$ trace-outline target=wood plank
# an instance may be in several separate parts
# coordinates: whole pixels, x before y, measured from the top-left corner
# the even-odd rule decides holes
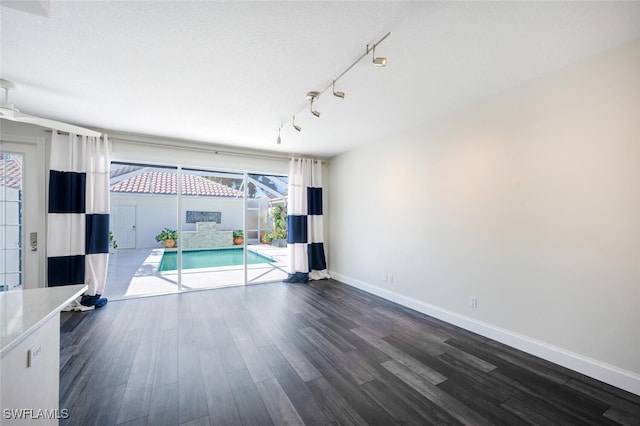
[[[349,376],[355,384],[360,385],[365,383],[375,378],[355,360],[336,347],[317,331],[313,328],[309,328],[301,329],[300,333],[306,337],[316,346],[318,350],[325,355],[328,359],[332,360],[334,365],[344,374]]]
[[[468,425],[491,425],[491,422],[450,395],[443,391],[403,364],[394,360],[383,363],[384,367],[417,391],[426,398],[433,402],[459,421],[463,424]]]
[[[273,374],[262,358],[259,351],[254,344],[249,334],[242,328],[232,328],[231,333],[241,354],[245,364],[255,384],[256,383],[273,378]]]
[[[154,370],[153,386],[159,386],[170,383],[176,383],[178,380],[178,337],[176,328],[166,329],[168,328],[162,328],[155,337],[157,341],[156,344],[156,356]]]
[[[320,320],[312,319],[309,320],[315,330],[334,346],[343,352],[347,352],[356,349],[347,339],[343,338],[340,334],[336,333],[333,329],[326,324],[326,321],[330,321],[330,318],[325,317]]]
[[[262,347],[264,358],[280,385],[302,419],[308,425],[324,425],[334,420],[328,417],[324,411],[318,406],[312,394],[302,380],[291,366],[275,347],[274,345]]]
[[[256,426],[262,426],[273,425],[270,415],[248,371],[246,369],[227,372],[227,378],[231,392],[235,402],[242,425],[247,426],[255,425]]]
[[[288,339],[279,334],[275,332],[270,333],[273,343],[281,354],[289,363],[303,381],[308,381],[322,376],[321,374],[296,346],[292,345]]]
[[[513,396],[526,395],[518,389],[510,386],[505,387],[503,383],[493,378],[488,374],[479,371],[459,362],[451,357],[447,358],[447,354],[442,354],[438,357],[434,357],[396,338],[392,335],[384,338],[384,340],[392,344],[398,349],[446,377],[448,381],[454,381],[488,397],[493,404],[498,404]]]
[[[163,384],[152,389],[149,410],[147,420],[149,425],[168,426],[179,424],[179,406],[178,381],[171,383]]]
[[[457,383],[451,380],[446,381],[438,384],[438,388],[450,395],[495,425],[503,425],[508,426],[522,423],[522,419],[517,418],[507,411],[500,408],[494,404],[490,396],[481,392],[477,392],[474,388]]]
[[[356,328],[358,327],[341,328],[340,324],[329,320],[331,318],[326,318],[321,321],[331,327],[334,332],[338,334],[347,341],[365,358],[372,364],[378,364],[389,360],[391,357],[378,349],[362,338],[350,332],[351,328]]]
[[[536,426],[543,426],[557,425],[561,424],[557,422],[552,418],[547,417],[539,410],[534,406],[528,402],[526,403],[514,398],[515,399],[510,399],[501,404],[500,407],[520,418],[523,423],[527,423]]]
[[[602,414],[604,417],[618,424],[626,426],[639,426],[640,422],[638,422],[638,416],[620,409],[616,408],[610,408]]]
[[[603,383],[598,382],[594,379],[587,379],[586,377],[579,380],[573,379],[568,382],[565,386],[581,393],[612,407],[628,413],[639,419],[640,419],[640,396],[637,396]],[[633,401],[637,399],[637,404]]]
[[[408,404],[395,394],[392,390],[377,380],[374,380],[361,386],[362,389],[388,413],[401,424],[413,424],[418,425],[427,423],[426,419],[419,414]]]
[[[199,354],[201,362],[201,367],[209,416],[211,423],[215,425],[227,425],[232,426],[241,424],[239,415],[223,365],[217,350],[213,349],[200,349]]]
[[[118,423],[124,423],[148,415],[153,383],[154,366],[156,353],[152,345],[148,343],[138,346],[129,377],[118,416]]]
[[[437,384],[447,379],[447,377],[423,364],[414,358],[394,346],[379,338],[369,330],[362,327],[350,330],[355,334],[366,340],[380,350],[409,368],[413,371],[432,383]]]
[[[191,339],[184,339],[190,342],[190,344],[178,347],[178,400],[179,422],[183,423],[205,417],[209,414],[198,347],[193,343]]]
[[[255,384],[259,392],[275,425],[300,425],[304,423],[300,416],[278,382],[275,378],[270,378]]]
[[[308,387],[314,395],[319,405],[323,407],[336,421],[339,425],[363,425],[367,424],[363,418],[355,411],[324,377],[320,377],[306,383]]]
[[[585,400],[583,396],[574,393],[566,387],[550,382],[543,385],[538,381],[539,379],[532,376],[525,371],[508,371],[504,369],[492,371],[489,375],[510,386],[517,387],[523,392],[527,394],[526,400],[527,404],[546,417],[570,424],[590,424],[594,425],[611,424],[608,420],[601,415],[605,409],[597,406],[595,401]]]
[[[347,379],[319,352],[310,352],[307,355],[326,380],[335,388],[349,405],[369,424],[391,425],[395,423],[394,419],[368,395],[357,386]]]

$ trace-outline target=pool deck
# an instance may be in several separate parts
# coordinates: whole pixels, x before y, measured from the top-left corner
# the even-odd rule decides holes
[[[151,295],[174,293],[178,291],[178,275],[177,271],[158,272],[158,267],[164,252],[164,248],[152,248],[148,249],[120,249],[110,254],[108,276],[104,296],[110,299],[114,300]],[[181,276],[182,286],[184,290],[206,289],[240,285],[244,284],[244,269],[241,265],[219,267],[192,269],[183,270]],[[280,248],[262,244],[246,245],[249,250],[274,259],[274,263],[254,264],[247,265],[247,284],[280,281],[287,277],[287,248]]]

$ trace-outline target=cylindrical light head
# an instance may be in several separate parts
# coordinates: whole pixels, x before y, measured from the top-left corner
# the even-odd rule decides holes
[[[299,132],[301,131],[301,127],[295,124],[295,115],[294,115],[292,120],[292,124],[293,128]]]
[[[345,93],[340,91],[336,91],[335,88],[335,79],[333,82],[332,88],[333,86],[333,95],[340,98],[344,99],[345,97]]]
[[[383,67],[385,67],[387,64],[387,58],[385,57],[376,57],[375,54],[375,46],[374,44],[372,51],[373,64],[376,66]]]
[[[313,110],[313,100],[316,98],[311,98],[310,103],[310,111],[315,117],[319,118],[321,114],[320,112]]]
[[[385,57],[376,57],[378,58],[374,58],[373,62],[375,66],[385,67],[387,64],[387,58]]]

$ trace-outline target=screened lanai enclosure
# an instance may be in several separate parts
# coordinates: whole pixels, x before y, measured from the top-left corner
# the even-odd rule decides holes
[[[113,299],[281,280],[286,277],[287,252],[286,241],[287,176],[283,176],[122,163],[112,163],[110,173],[111,246],[108,276],[105,295]]]

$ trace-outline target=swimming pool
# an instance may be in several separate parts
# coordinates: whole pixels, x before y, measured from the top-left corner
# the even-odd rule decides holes
[[[237,248],[220,249],[204,250],[191,250],[182,252],[182,265],[183,269],[188,269],[229,266],[243,265],[244,259],[243,252],[243,248]],[[169,252],[165,251],[159,266],[158,271],[162,272],[167,271],[173,271],[177,270],[177,251],[171,251]],[[247,264],[268,263],[272,263],[275,261],[270,258],[248,250],[247,255]]]

